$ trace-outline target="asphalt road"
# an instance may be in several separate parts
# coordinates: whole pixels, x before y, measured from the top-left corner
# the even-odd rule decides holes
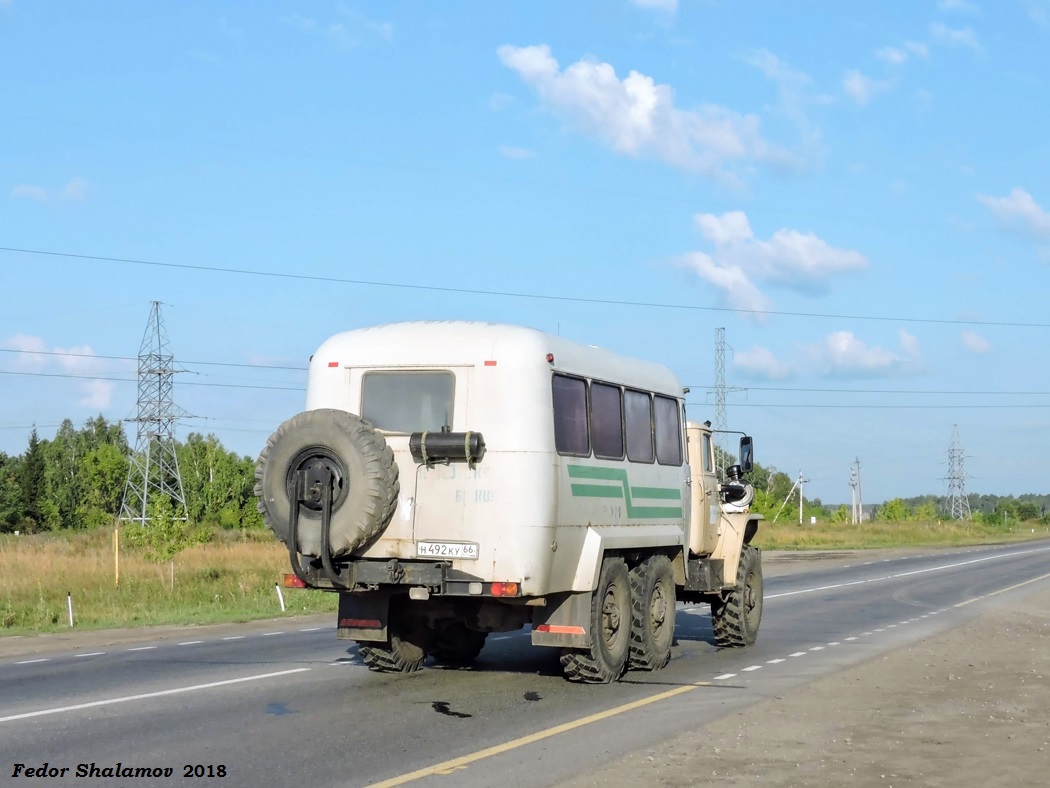
[[[766,562],[766,605],[758,644],[745,650],[720,650],[713,645],[707,606],[679,609],[677,646],[670,666],[656,673],[629,673],[624,681],[609,686],[579,686],[562,680],[555,651],[531,648],[527,632],[493,635],[473,670],[429,669],[407,676],[375,675],[362,666],[353,648],[335,639],[333,627],[280,623],[268,630],[253,624],[202,634],[190,628],[184,639],[126,642],[90,650],[38,651],[0,658],[0,779],[10,785],[171,785],[177,782],[235,786],[400,784],[474,786],[547,786],[566,780],[742,707],[971,620],[988,595],[1022,594],[1050,572],[1050,541],[1016,545],[932,551],[901,558],[870,560],[861,554],[824,561]],[[171,769],[171,776],[79,777],[76,768],[111,770],[120,762],[122,769]],[[25,777],[25,770],[45,765],[50,770],[69,769],[62,777]]]

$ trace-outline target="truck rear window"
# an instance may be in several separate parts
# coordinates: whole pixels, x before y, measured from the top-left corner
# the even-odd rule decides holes
[[[445,426],[452,427],[454,384],[454,375],[447,371],[379,371],[366,373],[362,381],[362,400],[361,417],[372,423],[376,429],[398,433],[408,433],[424,431],[439,431]]]

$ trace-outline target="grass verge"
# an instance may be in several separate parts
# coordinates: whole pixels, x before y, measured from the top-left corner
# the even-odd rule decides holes
[[[84,630],[167,624],[204,624],[335,611],[336,594],[283,590],[287,611],[282,615],[275,584],[288,569],[287,551],[271,537],[218,542],[189,548],[174,558],[174,584],[170,562],[152,563],[136,551],[120,550],[120,586],[116,586],[112,529],[73,534],[0,537],[0,636],[69,631],[67,593],[73,602],[75,629]]]
[[[899,522],[877,521],[854,525],[842,523],[822,523],[800,525],[794,522],[782,522],[775,524],[764,520],[753,542],[764,550],[850,550],[901,547],[944,547],[1021,541],[1050,536],[1050,527],[1036,522],[1014,523],[980,523],[969,521],[915,521]]]

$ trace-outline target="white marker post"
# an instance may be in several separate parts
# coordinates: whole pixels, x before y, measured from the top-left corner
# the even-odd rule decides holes
[[[286,612],[285,602],[282,591],[279,584],[275,581],[275,587],[278,597],[281,609],[282,612]]]
[[[74,621],[73,606],[71,598],[71,592],[67,592],[67,605],[69,622],[69,626],[72,628],[74,625]]]

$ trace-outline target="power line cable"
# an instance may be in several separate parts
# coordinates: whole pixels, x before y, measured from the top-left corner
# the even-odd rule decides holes
[[[0,348],[0,352],[29,355],[38,355],[121,361],[137,361],[137,357],[92,354],[86,353],[78,353],[67,351],[50,351],[14,348]],[[298,366],[292,366],[227,362],[203,361],[180,361],[180,364],[208,366],[238,367],[242,368],[286,370],[297,371],[306,371],[308,367]]]
[[[113,377],[102,375],[79,375],[67,373],[44,373],[21,371],[0,370],[0,375],[23,376],[51,378],[61,378],[136,383],[137,379]],[[305,390],[304,386],[293,387],[257,385],[192,381],[183,381],[178,384],[184,386],[216,387],[225,388],[272,390],[295,391],[300,392]]]
[[[1007,321],[981,321],[971,320],[797,312],[747,309],[653,302],[594,298],[508,291],[364,280],[336,277],[166,262],[0,246],[0,252],[16,253],[84,260],[130,264],[170,269],[264,277],[291,280],[448,293],[551,301],[555,302],[723,313],[736,313],[790,317],[928,324],[1026,328],[1050,328],[1050,323],[1031,323]]]

